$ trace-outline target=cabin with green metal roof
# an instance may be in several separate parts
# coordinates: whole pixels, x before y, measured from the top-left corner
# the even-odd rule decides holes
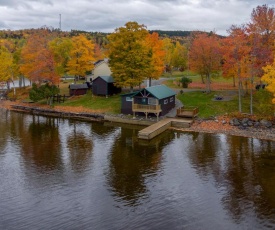
[[[162,116],[166,114],[175,107],[175,97],[176,93],[171,89],[165,85],[158,85],[145,88],[133,93],[121,95],[122,99],[122,103],[121,112],[124,114],[134,114],[132,115],[140,114],[144,114],[147,119],[148,114],[153,114],[157,116],[157,117]]]
[[[110,95],[117,94],[121,92],[121,88],[115,86],[114,84],[114,80],[112,76],[99,76],[93,80],[92,83],[92,91],[94,95],[108,96]]]

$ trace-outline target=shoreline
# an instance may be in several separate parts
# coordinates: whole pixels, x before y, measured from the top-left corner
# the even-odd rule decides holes
[[[12,111],[22,112],[32,114],[48,116],[59,117],[70,119],[76,119],[86,121],[93,121],[102,122],[106,121],[105,118],[105,114],[95,111],[81,107],[76,107],[56,106],[53,108],[47,105],[42,105],[22,103],[14,101],[0,100],[0,108],[3,108]],[[250,138],[254,138],[264,140],[275,141],[275,128],[259,128],[249,127],[243,130],[229,124],[230,117],[225,116],[216,117],[215,120],[203,120],[199,119],[195,120],[191,126],[187,128],[171,128],[174,130],[186,132],[197,132],[201,133],[222,134],[245,137]],[[119,115],[120,123],[131,124],[137,124],[147,126],[154,123],[156,121],[142,119],[122,118]],[[42,113],[33,112],[33,111],[38,109]],[[27,108],[25,111],[19,108]],[[112,116],[111,114],[106,116]],[[114,117],[117,115],[113,115]]]

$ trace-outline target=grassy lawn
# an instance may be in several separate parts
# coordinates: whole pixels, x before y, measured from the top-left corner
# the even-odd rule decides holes
[[[199,106],[199,117],[205,118],[207,117],[221,115],[226,114],[236,114],[238,111],[238,95],[232,97],[232,100],[228,101],[213,101],[214,95],[220,95],[220,92],[212,92],[208,94],[201,92],[188,92],[177,96],[178,98],[185,106]],[[272,116],[274,111],[272,105],[268,102],[271,98],[270,94],[264,92],[264,95],[259,95],[263,92],[256,92],[253,96],[253,113],[259,117]],[[250,114],[250,95],[246,95],[248,96],[242,97],[242,112]],[[265,100],[266,104],[263,103],[263,99]]]
[[[59,105],[66,106],[79,107],[81,106],[88,109],[95,110],[95,112],[101,112],[117,114],[120,113],[121,103],[121,99],[120,95],[117,95],[111,96],[107,98],[106,97],[92,96],[90,92],[88,94],[80,96],[73,97],[73,98],[68,100],[61,104]]]

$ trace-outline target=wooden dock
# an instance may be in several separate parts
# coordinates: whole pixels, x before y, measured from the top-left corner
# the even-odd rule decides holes
[[[193,120],[189,119],[182,119],[170,118],[166,118],[150,126],[143,129],[138,132],[138,138],[142,139],[146,139],[149,140],[153,138],[166,130],[171,127],[184,128],[190,127],[191,123],[192,125]]]

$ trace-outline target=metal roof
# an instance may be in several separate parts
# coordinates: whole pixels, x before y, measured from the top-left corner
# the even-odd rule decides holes
[[[155,85],[157,86],[153,86],[145,88],[145,90],[149,92],[151,94],[158,99],[161,99],[169,97],[176,95],[176,93],[171,89],[165,85]]]
[[[114,83],[114,80],[112,76],[98,76],[95,80],[100,77],[102,79],[106,82],[109,83]]]
[[[88,88],[87,84],[70,84],[69,87],[71,89],[88,89]]]

